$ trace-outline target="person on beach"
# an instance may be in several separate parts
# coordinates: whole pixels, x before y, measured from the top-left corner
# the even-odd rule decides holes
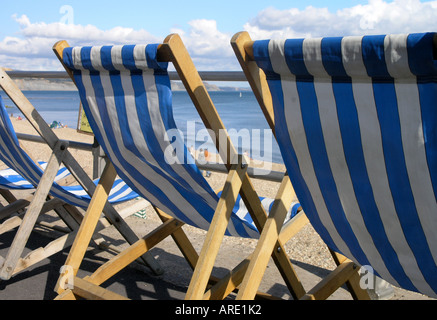
[[[205,151],[202,147],[199,151],[198,159],[197,159],[199,164],[205,164],[207,163],[205,155]],[[212,176],[210,171],[205,171],[201,170],[202,173],[205,172],[205,176],[208,177]]]

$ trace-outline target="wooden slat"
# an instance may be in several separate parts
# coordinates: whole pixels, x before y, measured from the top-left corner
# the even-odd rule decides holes
[[[194,270],[198,260],[199,256],[197,252],[190,241],[182,228],[178,228],[171,235],[176,244],[184,257],[192,269]],[[153,207],[162,221],[165,222],[172,218],[157,207]],[[183,226],[183,221],[179,223]]]
[[[171,234],[176,230],[178,230],[183,224],[176,219],[170,219],[151,232],[142,239],[141,239],[129,247],[97,269],[92,275],[87,278],[88,281],[94,284],[99,285],[117,273],[137,259]]]
[[[108,290],[77,277],[74,277],[74,289],[72,290],[74,294],[80,297],[91,300],[130,300],[125,297]]]
[[[325,300],[349,279],[350,279],[353,274],[357,272],[357,267],[352,261],[348,260],[337,267],[337,268],[321,281],[302,298],[304,300]]]
[[[269,260],[274,250],[277,246],[279,236],[287,213],[290,207],[292,202],[296,200],[296,197],[288,175],[286,175],[281,184],[274,203],[269,217],[263,229],[254,253],[252,257],[236,299],[243,300],[250,300],[254,299],[259,286],[266,269]],[[293,271],[293,288],[298,298],[304,295],[305,291],[296,274]]]
[[[254,94],[268,123],[270,128],[272,128],[274,135],[275,133],[274,129],[275,123],[272,98],[269,90],[265,74],[257,65],[253,60],[253,55],[250,54],[252,41],[248,33],[246,32],[241,32],[234,35],[231,41],[231,45],[247,79],[252,88]]]
[[[65,265],[70,266],[75,274],[76,275],[95,230],[101,214],[108,198],[109,193],[116,177],[116,171],[112,164],[108,162],[103,172],[102,176],[82,222],[77,235],[67,258]],[[58,281],[56,292],[60,293],[63,291]],[[60,279],[63,278],[61,274]]]
[[[186,300],[198,300],[202,299],[218,253],[222,241],[231,216],[232,211],[238,196],[248,166],[243,166],[240,159],[240,163],[232,166],[228,176],[216,209],[209,229],[200,254],[199,260],[197,264],[186,295]]]

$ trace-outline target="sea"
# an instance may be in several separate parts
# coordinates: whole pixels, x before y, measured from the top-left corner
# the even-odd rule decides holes
[[[244,91],[211,91],[210,95],[234,145],[240,153],[245,153],[250,157],[255,160],[277,163],[283,163],[277,143],[252,92]],[[70,128],[78,129],[80,99],[77,91],[22,91],[49,125],[59,123]],[[197,149],[206,149],[216,151],[212,141],[187,93],[183,91],[173,91],[173,112],[176,124],[181,133],[187,147],[193,147]],[[3,95],[3,99],[9,114],[15,117],[23,116],[19,110],[8,97]]]

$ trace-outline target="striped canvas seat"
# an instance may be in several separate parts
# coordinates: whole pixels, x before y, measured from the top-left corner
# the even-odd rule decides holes
[[[4,162],[9,168],[0,172],[0,186],[9,189],[32,189],[37,187],[42,177],[45,164],[41,163],[39,167],[20,146],[8,114],[0,97],[0,160]],[[91,198],[80,185],[66,186],[61,186],[55,182],[71,174],[64,166],[58,172],[51,191],[52,195],[61,199],[73,205],[83,207],[87,207]],[[138,197],[138,194],[128,187],[123,180],[118,179],[112,188],[109,200],[112,204],[130,200]],[[95,182],[97,186],[98,179]]]
[[[25,179],[16,171],[10,168],[0,170],[0,188],[11,190],[27,190],[36,188],[32,184]],[[54,181],[58,181],[70,175],[69,171],[63,166],[58,172]],[[38,164],[43,170],[47,166],[47,162],[39,161]]]
[[[328,246],[362,265],[372,268],[379,276],[397,286],[437,297],[437,205],[436,201],[437,183],[437,91],[436,46],[434,33],[419,34],[311,39],[302,39],[255,41],[253,45],[253,57],[266,74],[273,100],[276,123],[276,136],[292,182],[306,215]]]
[[[84,109],[97,139],[116,168],[118,173],[132,188],[158,208],[178,219],[193,226],[207,230],[210,224],[219,199],[218,195],[213,191],[195,164],[173,119],[171,86],[167,70],[168,63],[162,63],[157,60],[157,45],[137,46],[69,47],[63,51],[63,63],[74,72],[74,79],[79,90]],[[238,201],[227,230],[226,235],[256,238],[260,235],[251,220],[245,219],[246,214],[239,211]]]

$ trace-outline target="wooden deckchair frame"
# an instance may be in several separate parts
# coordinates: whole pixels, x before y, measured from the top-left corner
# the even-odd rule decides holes
[[[53,150],[40,182],[32,198],[28,207],[22,220],[14,217],[14,223],[19,224],[19,228],[5,258],[0,258],[0,279],[7,280],[15,274],[56,253],[70,246],[73,242],[76,233],[82,221],[83,216],[78,209],[55,198],[50,201],[46,201],[49,197],[49,192],[62,162],[76,180],[90,196],[97,190],[96,186],[68,150],[68,142],[60,140],[17,86],[4,70],[0,68],[0,86],[28,120],[32,126],[48,145]],[[52,241],[45,247],[34,250],[25,257],[21,258],[23,252],[30,235],[34,228],[38,218],[41,214],[55,208],[55,210],[61,218],[73,231]],[[113,224],[126,240],[130,243],[134,243],[138,238],[110,203],[105,203],[102,209],[108,221]],[[146,255],[140,258],[157,273],[162,273],[162,269],[152,257]],[[109,225],[105,224],[99,224],[98,231]]]
[[[74,288],[66,289],[66,284],[59,282],[56,289],[59,294],[58,299],[73,299],[75,295],[84,296],[84,286],[95,292],[95,285],[99,285],[136,259],[138,255],[148,251],[151,247],[169,235],[173,237],[194,271],[187,293],[186,299],[196,300],[206,298],[223,299],[240,284],[248,265],[247,258],[226,277],[222,279],[212,288],[205,292],[209,282],[217,280],[210,277],[230,216],[239,193],[258,228],[261,231],[267,220],[267,215],[247,173],[247,167],[242,156],[238,156],[228,134],[225,143],[219,141],[220,133],[225,128],[209,95],[180,37],[176,33],[168,36],[158,48],[158,56],[160,61],[168,61],[172,62],[206,127],[214,132],[215,144],[220,155],[228,171],[228,176],[199,257],[181,228],[183,223],[167,216],[155,207],[157,212],[164,222],[159,231],[154,231],[103,265],[92,275],[86,279],[91,284],[85,285],[81,280],[79,289]],[[99,212],[98,203],[99,196],[105,197],[104,192],[100,195],[96,192],[86,214],[85,219],[80,228],[78,235],[67,259],[66,264],[72,268],[65,268],[74,274],[62,274],[60,279],[75,279],[78,270],[95,225],[96,215],[93,211]],[[308,221],[304,215],[299,215],[291,227],[286,229],[283,237],[276,238],[277,249],[271,254],[293,296],[299,298],[304,296],[305,292],[286,254],[282,243],[299,230]],[[279,197],[274,206],[281,207],[286,213],[291,203],[293,193],[289,191],[290,197]],[[62,63],[62,52],[69,45],[64,41],[59,41],[53,48],[55,53]],[[284,193],[293,189],[286,174],[281,189]],[[73,80],[72,72],[66,67],[67,71]],[[99,187],[105,189],[103,180]],[[107,292],[103,298],[112,296]]]
[[[247,32],[241,32],[234,35],[231,41],[231,45],[259,104],[266,119],[275,136],[275,121],[272,98],[264,72],[259,68],[254,60],[252,48],[253,42]],[[334,292],[345,283],[354,299],[370,299],[367,291],[361,288],[359,284],[360,279],[358,272],[358,267],[350,260],[340,254],[330,250],[337,267],[331,274],[324,279],[306,294],[302,299],[326,299]],[[239,292],[239,298],[244,299],[249,299],[255,295],[268,261],[268,253],[274,249],[274,238],[270,238],[270,234],[276,234],[276,226],[281,224],[284,218],[282,214],[277,214],[270,217],[271,224],[266,225],[263,231],[254,256],[252,258]]]

